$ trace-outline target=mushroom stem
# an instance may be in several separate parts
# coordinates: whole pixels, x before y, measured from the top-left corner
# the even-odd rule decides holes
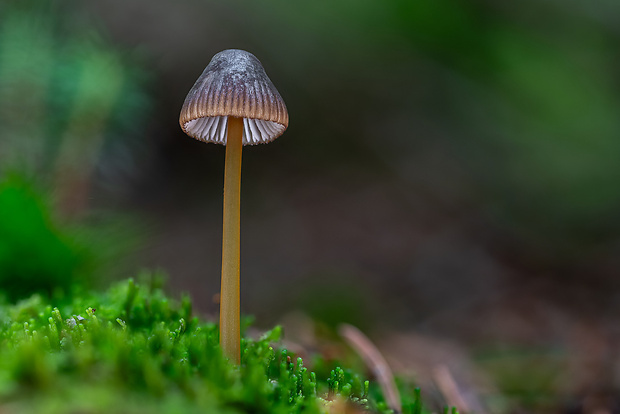
[[[225,355],[237,364],[240,364],[240,200],[241,164],[243,125],[243,118],[229,116],[228,121],[225,166],[223,228],[222,261],[220,304],[220,344]]]

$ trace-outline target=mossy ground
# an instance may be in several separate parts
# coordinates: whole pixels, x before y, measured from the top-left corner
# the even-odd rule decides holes
[[[319,376],[307,369],[301,359],[278,347],[281,331],[278,326],[257,340],[243,338],[242,343],[242,362],[240,366],[232,365],[220,352],[218,326],[192,315],[192,302],[186,297],[178,301],[168,299],[155,277],[151,282],[137,284],[132,280],[117,283],[104,293],[85,293],[72,295],[55,304],[38,294],[15,304],[0,304],[0,412],[5,413],[194,413],[233,413],[242,412],[265,413],[327,413],[336,401],[361,411],[389,412],[377,388],[354,372],[334,366],[327,375]],[[421,404],[412,391],[403,409],[407,412],[420,412]]]

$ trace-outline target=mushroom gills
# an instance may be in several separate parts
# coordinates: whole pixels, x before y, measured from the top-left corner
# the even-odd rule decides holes
[[[219,116],[215,117],[203,117],[192,120],[184,124],[184,130],[191,135],[202,141],[216,143],[226,145],[226,141],[228,118],[227,116]],[[264,120],[244,118],[243,121],[244,126],[243,131],[243,145],[253,145],[270,142],[283,133],[286,127],[276,122]]]

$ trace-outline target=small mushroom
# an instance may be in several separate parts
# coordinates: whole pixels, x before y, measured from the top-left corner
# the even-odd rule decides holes
[[[225,354],[238,364],[240,360],[240,292],[239,270],[240,264],[240,191],[242,146],[269,142],[280,136],[288,127],[288,112],[280,95],[266,74],[259,60],[251,53],[241,50],[229,49],[216,54],[188,93],[180,114],[180,126],[186,134],[201,141],[218,143],[226,146],[224,185],[224,204],[220,309],[220,343]]]

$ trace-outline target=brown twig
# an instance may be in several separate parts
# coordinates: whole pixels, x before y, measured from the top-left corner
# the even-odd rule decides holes
[[[339,333],[352,348],[359,354],[375,376],[381,388],[389,407],[396,413],[402,412],[402,407],[400,401],[400,396],[394,380],[393,374],[384,357],[372,342],[358,329],[352,325],[342,324],[339,328]]]
[[[437,366],[433,370],[433,377],[439,389],[446,399],[449,406],[457,407],[461,413],[465,413],[470,412],[469,407],[462,395],[462,394],[455,380],[447,366],[442,364]]]

